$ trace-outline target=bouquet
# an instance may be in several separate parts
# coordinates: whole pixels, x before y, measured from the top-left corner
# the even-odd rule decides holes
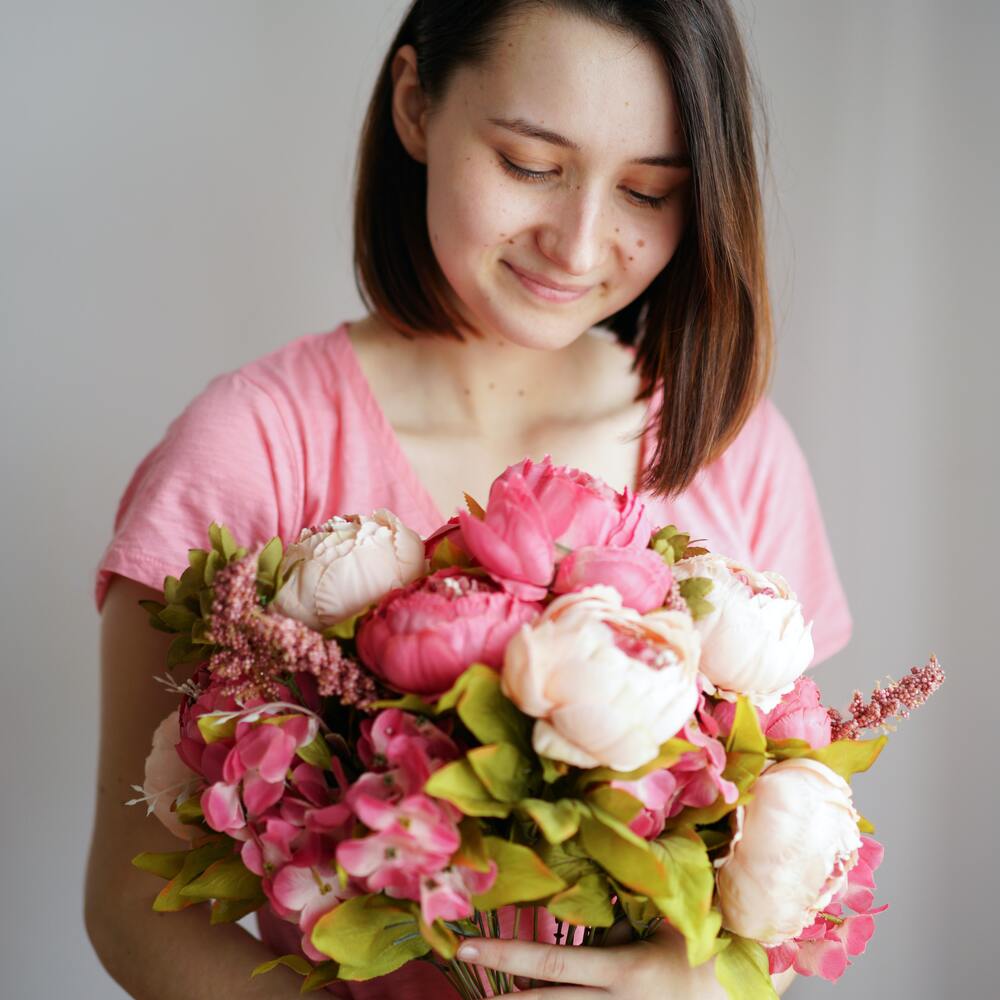
[[[137,855],[134,865],[167,880],[152,906],[162,912],[210,902],[212,923],[236,920],[265,905],[298,929],[302,949],[255,968],[254,976],[282,964],[303,975],[303,993],[341,980],[370,980],[415,960],[434,962],[464,999],[513,991],[511,977],[457,960],[457,945],[476,936],[521,937],[568,945],[600,946],[615,925],[640,940],[665,921],[684,937],[691,965],[713,961],[717,978],[733,998],[775,997],[770,974],[790,968],[836,980],[874,931],[874,872],[883,857],[871,825],[855,808],[849,780],[879,757],[888,723],[923,702],[944,678],[935,659],[865,700],[856,692],[847,717],[823,705],[817,685],[803,673],[813,657],[812,630],[786,580],[700,547],[674,526],[654,528],[639,497],[546,459],[512,465],[493,482],[485,509],[466,495],[466,507],[424,540],[388,510],[334,517],[285,546],[278,537],[250,552],[217,523],[209,528],[210,549],[191,549],[183,575],[165,579],[163,602],[142,602],[154,627],[174,633],[167,665],[196,664],[187,681],[164,677],[181,704],[157,729],[138,799],[187,845],[174,853]]]

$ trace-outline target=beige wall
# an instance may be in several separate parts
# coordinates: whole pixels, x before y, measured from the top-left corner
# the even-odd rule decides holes
[[[349,267],[348,187],[362,105],[401,2],[125,0],[0,0],[0,334],[3,338],[4,518],[3,793],[0,833],[5,926],[0,943],[0,994],[14,998],[120,996],[91,954],[82,928],[80,891],[96,745],[97,618],[91,602],[91,572],[109,533],[116,500],[132,468],[210,375],[360,312]],[[780,346],[776,394],[810,460],[856,623],[855,640],[817,675],[832,701],[937,652],[951,675],[946,690],[893,741],[875,773],[858,781],[860,803],[889,847],[878,885],[888,903],[871,950],[848,974],[840,994],[864,998],[944,995],[987,996],[995,865],[990,856],[997,822],[986,708],[1000,696],[988,632],[996,552],[997,465],[996,176],[999,6],[991,2],[762,0],[744,5],[772,118],[771,252]],[[806,983],[791,996],[828,995],[820,984]]]

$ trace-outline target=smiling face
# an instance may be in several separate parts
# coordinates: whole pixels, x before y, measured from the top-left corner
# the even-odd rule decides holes
[[[598,23],[541,5],[520,17],[498,37],[486,65],[459,67],[439,104],[421,116],[409,46],[398,52],[394,117],[404,147],[427,166],[427,223],[434,254],[450,286],[454,304],[469,326],[525,347],[558,349],[637,298],[669,261],[682,235],[690,173],[670,77],[655,47]]]

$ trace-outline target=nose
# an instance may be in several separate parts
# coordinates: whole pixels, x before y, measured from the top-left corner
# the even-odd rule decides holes
[[[552,215],[537,233],[538,249],[565,274],[579,277],[592,276],[600,262],[603,248],[602,220],[604,208],[598,191],[575,185],[548,204]]]

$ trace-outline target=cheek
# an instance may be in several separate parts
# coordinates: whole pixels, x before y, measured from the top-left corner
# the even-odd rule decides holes
[[[487,163],[479,162],[472,155],[461,158],[442,169],[430,170],[428,176],[427,222],[432,245],[444,272],[450,277],[450,272],[466,273],[474,269],[485,254],[495,251],[494,256],[500,255],[510,238],[521,229],[525,221],[524,211],[519,212],[519,201],[510,197],[510,189]]]

